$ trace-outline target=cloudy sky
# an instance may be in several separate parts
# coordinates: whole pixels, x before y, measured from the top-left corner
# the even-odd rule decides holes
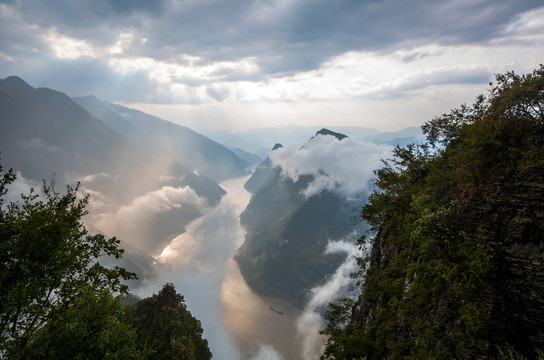
[[[257,127],[280,125],[344,125],[369,126],[384,130],[395,130],[422,123],[485,92],[493,74],[513,70],[519,73],[531,71],[544,61],[544,3],[539,0],[170,0],[0,0],[0,77],[18,75],[35,87],[46,86],[77,96],[93,94],[101,99],[130,106],[191,127],[198,131],[226,128],[239,131]]]

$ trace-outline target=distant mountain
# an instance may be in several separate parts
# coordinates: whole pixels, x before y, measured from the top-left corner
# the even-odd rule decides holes
[[[130,243],[149,253],[158,253],[176,236],[184,232],[187,224],[200,216],[205,208],[218,204],[225,191],[204,173],[217,180],[246,174],[245,163],[232,152],[221,145],[191,130],[121,106],[100,102],[95,97],[78,98],[79,105],[65,94],[46,88],[35,89],[18,77],[0,79],[0,149],[2,165],[7,169],[12,167],[25,178],[40,182],[54,177],[57,189],[67,184],[73,185],[80,180],[83,190],[92,195],[91,205],[94,209],[87,219],[91,228]]]
[[[239,148],[234,148],[227,146],[227,148],[237,155],[239,158],[243,160],[246,165],[246,167],[250,168],[262,162],[263,158],[255,154],[247,152]]]
[[[247,173],[246,164],[235,154],[224,146],[186,127],[174,124],[143,112],[118,105],[100,101],[94,97],[84,97],[82,98],[74,98],[75,101],[110,127],[124,134],[128,139],[142,147],[147,152],[159,154],[168,154],[176,161],[188,168],[194,169],[199,173],[217,182],[230,178],[242,176]]]
[[[349,200],[336,192],[326,189],[313,196],[305,196],[304,192],[315,179],[313,174],[300,175],[296,181],[287,176],[282,176],[282,167],[274,164],[270,156],[261,163],[245,186],[253,195],[247,207],[241,215],[241,222],[248,231],[245,241],[236,254],[235,258],[246,281],[253,290],[264,295],[283,297],[302,307],[305,303],[308,290],[320,283],[328,275],[335,271],[344,258],[338,255],[324,255],[325,248],[329,240],[337,240],[358,228],[353,223],[362,200],[361,198]],[[347,136],[324,129],[315,136],[331,136],[339,141]],[[271,154],[278,150],[282,146],[275,146]]]
[[[0,121],[2,128],[0,132],[0,148],[3,163],[6,168],[13,167],[25,176],[39,181],[44,178],[48,179],[57,173],[57,181],[63,181],[58,176],[71,172],[92,173],[102,171],[109,172],[122,164],[123,152],[127,145],[127,140],[76,104],[65,94],[46,88],[35,89],[18,77],[12,76],[0,81]],[[104,159],[114,160],[105,164]]]
[[[308,138],[308,134],[317,132],[320,127],[286,126],[278,126],[280,127],[262,128],[258,128],[238,133],[232,133],[228,131],[209,131],[204,134],[221,143],[234,148],[240,148],[250,153],[261,155],[264,151],[265,157],[275,143],[282,143],[286,145],[302,145]]]
[[[265,158],[274,143],[281,143],[285,145],[302,145],[307,141],[309,133],[316,133],[320,128],[316,126],[277,126],[279,127],[261,128],[256,128],[244,132],[234,133],[227,131],[209,131],[204,134],[223,144],[232,148],[238,148]],[[335,126],[333,130],[337,133],[345,134],[351,138],[363,141],[370,141],[378,144],[399,145],[404,145],[414,142],[421,142],[424,138],[419,127],[411,127],[399,131],[389,132],[382,132],[373,128],[353,126]]]
[[[74,97],[71,99],[90,113],[102,121],[106,125],[119,133],[132,132],[136,130],[134,124],[125,119],[111,108],[111,104],[99,100],[93,95],[82,97]]]
[[[362,138],[362,139],[376,143],[381,144],[397,145],[401,146],[405,146],[411,143],[420,143],[425,140],[425,138],[422,132],[420,127],[410,127],[399,131],[391,132],[383,132]]]

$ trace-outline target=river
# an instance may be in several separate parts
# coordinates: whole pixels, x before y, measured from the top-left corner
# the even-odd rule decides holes
[[[246,231],[240,225],[239,216],[249,202],[251,194],[242,187],[249,177],[243,177],[226,181],[220,184],[227,192],[218,207],[210,209],[204,215],[187,226],[187,231],[174,239],[157,258],[160,262],[172,264],[171,270],[155,280],[155,285],[170,282],[176,286],[177,291],[183,294],[188,308],[196,318],[200,319],[207,339],[215,359],[301,359],[301,339],[298,333],[296,323],[303,311],[284,299],[258,296],[247,286],[233,257],[237,248],[243,243]],[[269,305],[281,310],[283,315],[270,310]]]

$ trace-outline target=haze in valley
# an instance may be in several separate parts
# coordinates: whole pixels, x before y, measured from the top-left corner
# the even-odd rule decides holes
[[[328,303],[352,293],[350,273],[356,269],[355,256],[362,255],[355,242],[367,229],[353,220],[373,189],[373,173],[391,153],[393,146],[423,140],[418,126],[486,91],[495,74],[510,71],[523,74],[539,66],[544,56],[544,6],[540,0],[427,1],[275,0],[162,0],[156,1],[88,0],[0,0],[0,125],[0,149],[2,165],[18,170],[18,178],[8,195],[8,200],[52,177],[59,187],[80,181],[82,193],[90,194],[89,213],[85,220],[91,231],[119,237],[128,254],[121,265],[139,274],[140,280],[130,284],[134,293],[142,298],[156,292],[167,282],[175,284],[194,316],[201,320],[214,359],[318,359],[322,350],[323,314]],[[316,229],[316,259],[333,268],[318,280],[302,278],[303,288],[295,294],[270,285],[270,294],[259,294],[249,287],[234,257],[243,252],[247,264],[262,265],[272,251],[276,256],[270,264],[280,264],[279,256],[289,252],[297,231],[316,203],[323,207],[322,219],[330,219],[337,203],[344,204],[341,220],[326,228]],[[270,277],[270,269],[255,274],[254,284]],[[317,134],[324,127],[334,135]],[[337,236],[327,233],[341,226]],[[267,243],[254,242],[266,237]]]

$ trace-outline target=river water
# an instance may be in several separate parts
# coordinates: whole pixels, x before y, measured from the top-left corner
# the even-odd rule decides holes
[[[184,295],[187,306],[194,316],[200,320],[204,329],[204,336],[208,341],[215,359],[300,359],[300,339],[297,333],[296,321],[303,311],[284,299],[258,296],[247,285],[241,274],[237,264],[233,259],[236,250],[243,243],[246,232],[240,224],[239,216],[249,202],[251,194],[242,187],[249,177],[243,177],[226,181],[220,184],[227,192],[218,207],[210,209],[201,217],[187,226],[187,231],[174,239],[157,258],[160,262],[171,264],[171,270],[163,274],[145,289],[141,294],[148,296],[160,284],[169,282],[175,285],[178,292]],[[268,309],[270,305],[284,312],[282,316]]]
[[[239,217],[252,196],[242,187],[249,177],[244,177],[226,181],[220,184],[227,192],[219,206],[210,209],[200,218],[189,224],[186,232],[176,237],[157,258],[160,262],[171,264],[171,269],[147,284],[147,289],[140,291],[140,295],[147,296],[157,291],[166,282],[173,283],[177,291],[183,295],[188,308],[196,318],[200,320],[214,358],[227,360],[248,359],[268,360],[281,359],[287,360],[298,359],[310,360],[319,358],[325,339],[318,333],[324,323],[319,312],[331,300],[340,293],[353,269],[353,261],[346,261],[344,268],[332,277],[330,282],[314,290],[314,296],[306,309],[300,309],[283,299],[256,295],[247,285],[233,257],[239,246],[243,243],[246,232],[240,224]],[[339,251],[349,254],[356,248],[350,243],[334,242],[341,245]],[[270,310],[269,305],[282,311],[283,315]]]
[[[258,296],[249,288],[240,272],[238,265],[231,257],[226,262],[226,275],[221,287],[221,298],[222,320],[224,325],[241,354],[243,358],[266,357],[265,352],[270,357],[274,356],[270,347],[282,357],[286,359],[298,359],[300,355],[300,349],[296,326],[296,320],[300,315],[302,311],[284,299]],[[245,177],[224,182],[219,184],[228,192],[223,201],[234,205],[233,210],[238,218],[249,202],[251,195],[242,185],[249,179]],[[238,234],[244,234],[235,241],[235,250],[243,243],[246,231],[239,225],[241,230]],[[282,310],[283,316],[270,310],[269,306]]]

